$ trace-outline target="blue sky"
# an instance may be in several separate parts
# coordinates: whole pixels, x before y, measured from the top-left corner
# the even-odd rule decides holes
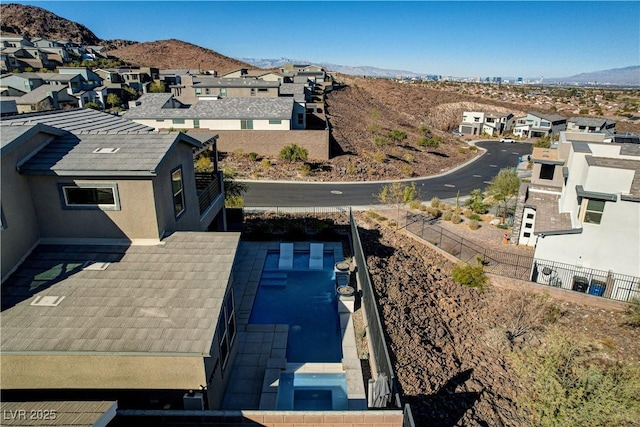
[[[640,2],[560,1],[551,2],[489,1],[408,1],[356,1],[352,2],[336,1],[242,1],[228,2],[187,0],[179,1],[17,1],[21,3],[42,7],[62,17],[85,25],[100,38],[150,41],[175,38],[201,46],[231,57],[277,58],[281,57],[354,66],[364,65],[448,76],[564,77],[580,73],[640,64]]]

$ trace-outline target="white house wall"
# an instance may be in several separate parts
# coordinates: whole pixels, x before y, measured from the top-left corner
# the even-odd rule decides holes
[[[617,169],[601,167],[591,166],[588,170],[587,178],[583,188],[587,191],[594,192],[611,193],[615,194],[619,193],[626,194],[630,194],[631,185],[635,175],[635,171],[626,169]]]
[[[156,130],[173,128],[178,129],[194,129],[194,119],[184,119],[184,123],[174,123],[172,119],[133,119],[133,121],[147,126],[152,127]],[[202,129],[219,130],[241,130],[241,120],[237,119],[226,120],[200,119],[198,127]],[[290,120],[280,120],[280,124],[270,124],[269,120],[259,120],[253,119],[253,130],[290,130]]]
[[[535,253],[536,258],[608,271],[634,276],[640,276],[640,234],[636,232],[630,234],[629,230],[640,230],[640,218],[638,211],[640,207],[639,203],[620,201],[614,202],[606,202],[602,218],[601,224],[584,223],[582,233],[578,234],[568,234],[538,238]]]

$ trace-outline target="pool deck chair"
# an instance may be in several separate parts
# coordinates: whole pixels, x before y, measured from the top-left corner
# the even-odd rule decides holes
[[[293,243],[280,243],[280,253],[278,269],[293,269],[293,257],[294,247]]]
[[[323,269],[323,255],[324,251],[322,243],[311,243],[310,248],[309,269]]]

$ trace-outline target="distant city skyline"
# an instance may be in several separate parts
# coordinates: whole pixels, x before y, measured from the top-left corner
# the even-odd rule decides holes
[[[367,66],[457,77],[521,76],[553,78],[640,64],[640,3],[635,1],[616,2],[586,1],[525,2],[501,1],[440,2],[430,1],[397,2],[367,1],[344,2],[340,1],[225,2],[205,1],[16,1],[16,3],[41,7],[63,18],[82,24],[102,39],[124,39],[142,42],[174,38],[210,49],[233,58],[278,58],[283,57],[350,66]]]

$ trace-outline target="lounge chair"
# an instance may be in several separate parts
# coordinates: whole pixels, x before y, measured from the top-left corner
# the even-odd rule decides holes
[[[278,269],[293,269],[293,254],[294,248],[293,243],[280,243],[280,255]]]
[[[323,261],[324,257],[323,256],[324,251],[322,243],[310,243],[310,250],[309,269],[315,270],[316,269],[323,269]]]

